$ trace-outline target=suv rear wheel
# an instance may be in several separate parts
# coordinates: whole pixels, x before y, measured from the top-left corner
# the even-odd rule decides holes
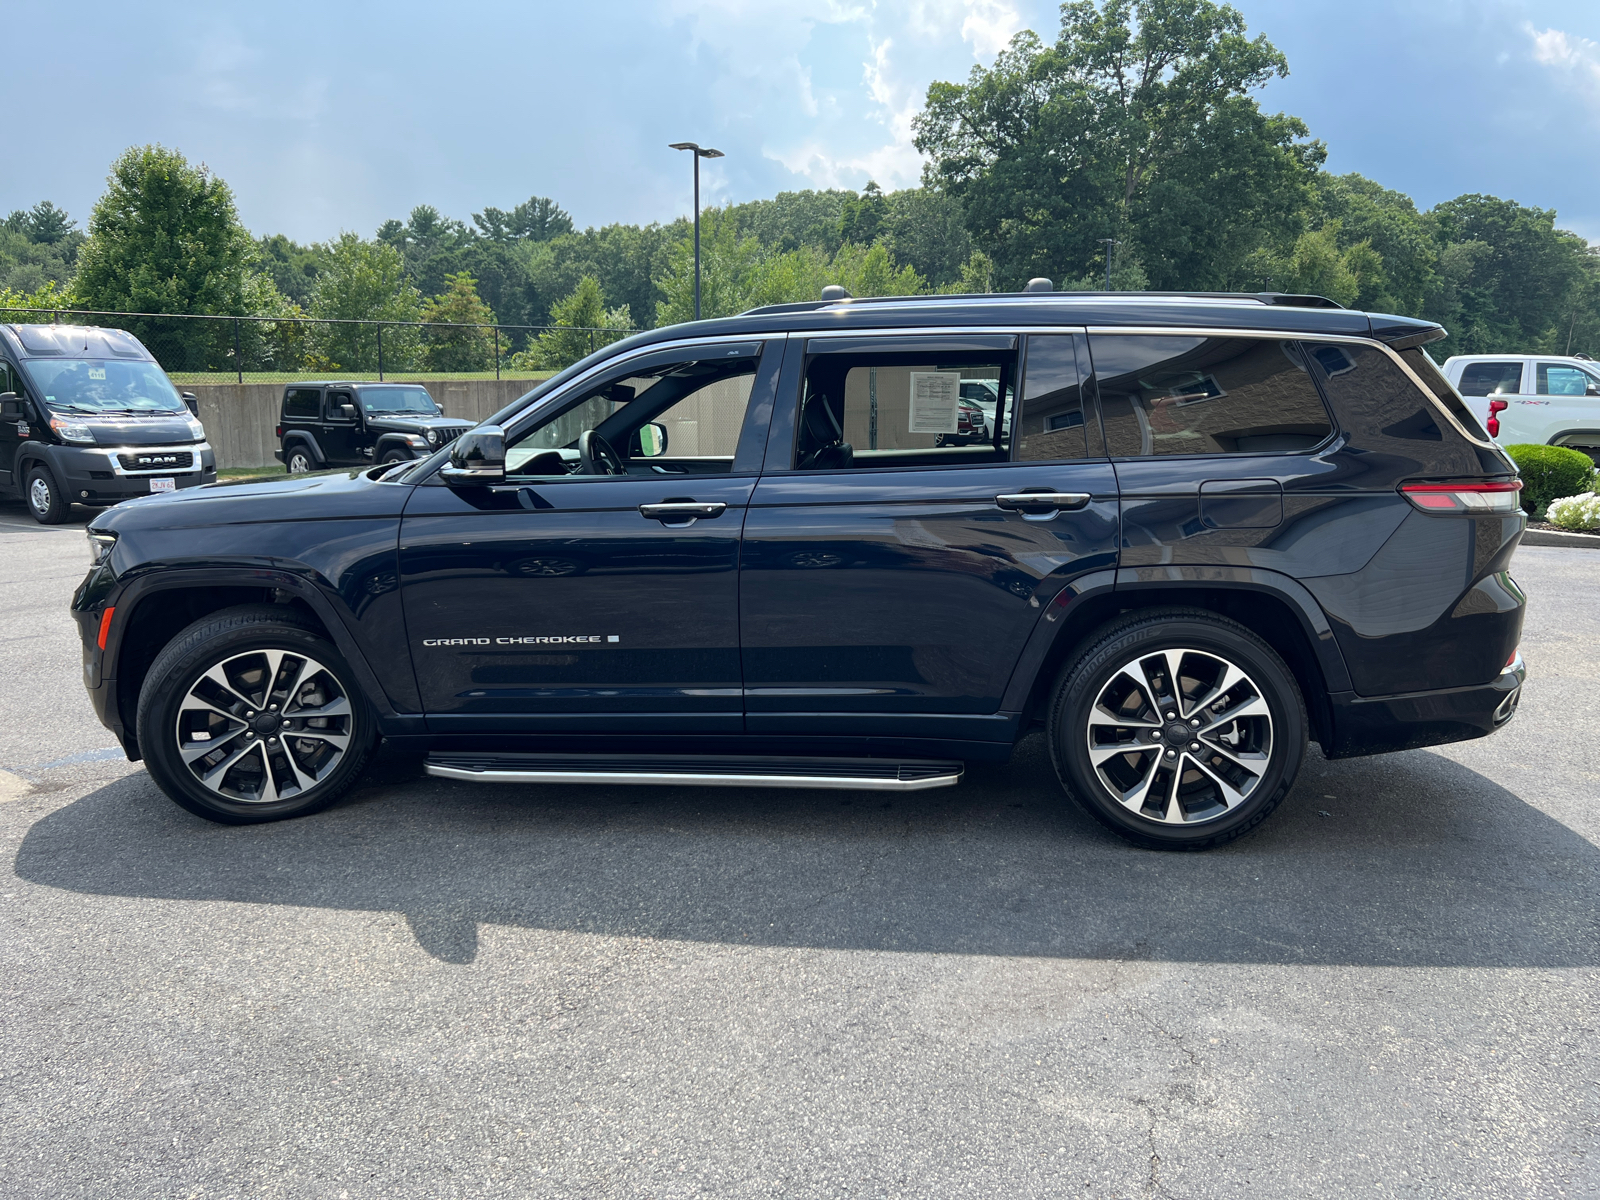
[[[307,450],[303,446],[297,445],[288,450],[285,456],[286,472],[290,474],[308,473],[314,469],[314,464]]]
[[[307,814],[332,804],[357,778],[375,742],[375,721],[336,647],[284,609],[269,606],[227,610],[207,616],[181,632],[158,655],[142,685],[137,712],[138,739],[151,774],[167,796],[192,813],[223,824],[257,823]]]
[[[41,464],[33,467],[28,474],[25,490],[26,501],[31,514],[39,523],[54,525],[64,521],[68,513],[69,503],[61,492],[51,471]]]
[[[1050,729],[1053,762],[1064,788],[1099,822],[1135,844],[1158,849],[1204,849],[1234,840],[1264,820],[1292,787],[1304,757],[1308,725],[1304,704],[1292,672],[1271,647],[1240,624],[1201,609],[1165,609],[1130,615],[1106,626],[1063,670],[1052,701]]]

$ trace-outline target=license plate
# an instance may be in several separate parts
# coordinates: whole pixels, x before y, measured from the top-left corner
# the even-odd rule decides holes
[[[176,486],[174,478],[167,477],[165,478],[150,478],[149,483],[151,493],[174,491]]]

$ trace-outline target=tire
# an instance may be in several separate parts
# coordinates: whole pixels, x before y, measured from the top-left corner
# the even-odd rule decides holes
[[[286,474],[300,474],[307,473],[315,469],[315,465],[308,450],[302,445],[296,444],[285,453],[285,460]]]
[[[40,524],[53,525],[62,523],[68,515],[70,503],[62,493],[50,469],[40,463],[29,471],[24,490],[24,498],[30,513]]]
[[[401,462],[413,461],[413,455],[404,449],[394,448],[384,453],[380,460],[380,464],[391,464]]]
[[[152,777],[168,797],[193,814],[224,824],[251,824],[305,815],[333,804],[357,778],[376,742],[376,723],[346,661],[320,633],[281,606],[251,606],[210,614],[181,631],[155,658],[141,689],[137,710],[138,741]],[[314,707],[320,711],[313,717],[290,715]]]
[[[1205,850],[1236,839],[1262,822],[1289,792],[1305,758],[1308,724],[1304,703],[1293,673],[1268,644],[1238,623],[1204,610],[1175,608],[1132,613],[1097,631],[1062,671],[1050,706],[1051,757],[1063,787],[1098,822],[1133,843],[1151,849]],[[1180,682],[1175,703],[1167,679],[1175,674]],[[1125,744],[1130,752],[1105,753]]]

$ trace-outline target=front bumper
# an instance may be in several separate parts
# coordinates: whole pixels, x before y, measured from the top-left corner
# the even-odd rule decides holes
[[[193,487],[216,481],[215,454],[208,442],[171,446],[91,447],[51,446],[50,465],[66,497],[73,503],[101,505],[152,494],[151,479],[171,478],[175,488]],[[124,457],[159,456],[164,453],[189,454],[190,465],[182,468],[158,466],[130,468],[124,464]]]
[[[1437,745],[1483,737],[1506,725],[1516,712],[1527,670],[1519,652],[1492,683],[1477,686],[1376,697],[1361,697],[1352,692],[1330,694],[1330,731],[1323,748],[1327,757],[1338,758],[1377,754]]]

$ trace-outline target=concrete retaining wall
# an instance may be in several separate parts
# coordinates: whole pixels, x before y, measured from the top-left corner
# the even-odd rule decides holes
[[[279,446],[275,435],[285,383],[187,385],[183,389],[197,396],[200,417],[221,468],[269,466],[275,464],[274,452]],[[524,379],[480,380],[406,379],[405,383],[419,383],[426,388],[447,415],[480,422],[530,390],[538,380]]]

